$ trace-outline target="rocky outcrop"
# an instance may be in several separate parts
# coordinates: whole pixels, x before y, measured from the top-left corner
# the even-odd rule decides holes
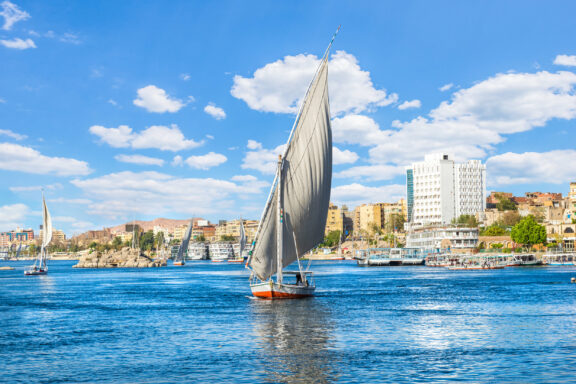
[[[140,268],[161,267],[167,265],[166,260],[154,260],[145,255],[138,249],[134,249],[126,247],[119,251],[114,251],[112,250],[103,252],[93,251],[94,252],[82,256],[74,267],[75,268]]]

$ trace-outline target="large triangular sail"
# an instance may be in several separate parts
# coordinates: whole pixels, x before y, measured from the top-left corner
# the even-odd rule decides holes
[[[53,233],[51,217],[47,207],[45,199],[44,194],[42,194],[43,208],[42,241],[41,245],[41,249],[39,263],[39,268],[45,268],[46,264],[47,255],[46,249],[50,242],[52,238]]]
[[[193,223],[193,219],[192,219],[189,224],[183,238],[177,254],[176,260],[181,261],[185,260],[184,259],[184,253],[187,251],[189,243],[190,238],[192,233]]]
[[[283,157],[280,170],[275,180],[271,194],[262,216],[252,255],[249,260],[248,264],[256,275],[264,281],[278,271],[278,265],[286,266],[317,245],[323,240],[330,196],[332,169],[332,139],[328,91],[328,49],[306,94]],[[280,197],[282,209],[278,212],[277,208]],[[279,264],[276,258],[278,254],[283,255]],[[280,242],[276,236],[280,233],[282,237]],[[279,232],[278,228],[279,222],[282,226]],[[278,249],[278,244],[282,244],[282,249]]]

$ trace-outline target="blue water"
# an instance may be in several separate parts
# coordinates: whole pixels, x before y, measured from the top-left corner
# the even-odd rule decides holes
[[[407,383],[430,382],[515,383],[575,382],[576,350],[576,284],[570,284],[570,277],[576,277],[576,267],[511,268],[488,271],[455,271],[423,267],[387,267],[361,268],[350,262],[316,262],[313,267],[316,273],[317,298],[291,301],[263,301],[250,298],[246,270],[239,264],[191,262],[185,266],[156,269],[108,269],[92,270],[72,269],[73,262],[51,262],[48,276],[23,276],[23,269],[28,263],[0,262],[17,267],[15,271],[0,271],[0,382],[31,383],[156,383],[196,382],[241,383],[285,382],[289,383],[372,382]]]

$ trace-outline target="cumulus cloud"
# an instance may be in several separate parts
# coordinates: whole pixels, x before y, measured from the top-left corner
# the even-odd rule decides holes
[[[61,189],[63,188],[62,184],[58,183],[54,183],[54,184],[47,185],[41,186],[42,185],[28,186],[19,186],[9,187],[10,191],[15,192],[22,192],[41,191],[42,189],[49,190],[54,190]]]
[[[574,167],[567,166],[571,164],[576,164],[576,150],[554,150],[552,151],[539,153],[535,152],[515,153],[509,152],[491,157],[486,162],[489,185],[496,187],[515,184],[542,183],[566,184],[574,180]]]
[[[137,90],[137,97],[133,102],[134,105],[141,107],[150,112],[161,113],[169,112],[173,113],[178,111],[186,105],[182,100],[170,97],[166,92],[166,91],[153,85],[149,85]]]
[[[260,111],[282,113],[297,113],[300,104],[320,62],[319,58],[313,55],[300,54],[295,56],[287,56],[256,70],[250,79],[236,74],[231,92],[234,97],[245,101],[250,108]],[[331,56],[329,84],[331,107],[331,112],[335,115],[351,112],[356,113],[369,110],[396,102],[399,97],[395,94],[389,94],[383,89],[376,89],[373,84],[369,72],[361,69],[355,56],[343,51],[338,51]]]
[[[266,149],[262,147],[260,143],[249,139],[248,148],[253,150],[247,152],[241,165],[241,169],[253,169],[265,174],[274,174],[276,170],[278,161],[278,155],[282,155],[286,147],[285,144],[280,145],[273,149]]]
[[[0,40],[0,44],[6,47],[7,48],[23,50],[32,48],[36,48],[34,41],[29,38],[24,40],[20,38],[15,38],[11,40]]]
[[[555,57],[554,63],[555,65],[570,66],[576,66],[576,55],[559,55]]]
[[[205,106],[204,111],[208,114],[213,117],[217,120],[221,120],[226,118],[226,114],[224,110],[221,108],[216,106],[212,103],[209,103],[209,104]]]
[[[87,209],[88,213],[101,215],[113,220],[130,219],[134,214],[160,216],[204,215],[215,214],[235,209],[234,197],[241,195],[256,195],[261,194],[268,183],[257,181],[239,184],[229,181],[210,178],[178,178],[167,174],[150,172],[126,172],[114,173],[90,179],[75,179],[71,183],[82,190],[86,196],[92,200]]]
[[[358,166],[349,168],[334,175],[335,178],[340,178],[363,179],[369,181],[373,181],[390,180],[404,173],[404,168],[402,167],[390,165],[367,165],[363,166]]]
[[[164,160],[162,159],[151,157],[140,155],[129,155],[121,154],[114,157],[117,161],[141,165],[149,165],[164,166]]]
[[[30,16],[28,13],[22,10],[15,4],[8,1],[3,1],[0,5],[2,9],[0,12],[0,16],[4,17],[4,23],[2,29],[5,30],[10,30],[15,23],[28,19]]]
[[[10,130],[0,129],[0,135],[2,135],[7,136],[16,140],[23,140],[27,138],[27,136],[16,133]]]
[[[172,166],[182,166],[184,162],[182,156],[178,155],[176,155],[173,159],[171,163]]]
[[[420,108],[421,106],[421,101],[417,99],[413,100],[404,102],[398,106],[399,111],[400,110],[403,110],[413,108]]]
[[[35,174],[51,174],[59,176],[86,175],[92,172],[86,162],[68,158],[46,156],[31,148],[11,143],[0,143],[0,169]]]
[[[356,183],[345,185],[332,188],[331,195],[331,201],[338,205],[343,204],[350,206],[356,206],[367,203],[386,202],[396,201],[402,198],[405,198],[405,186],[396,184],[378,187],[371,187]]]
[[[245,182],[250,182],[258,180],[255,176],[249,175],[236,175],[231,178],[232,181]]]
[[[180,150],[189,149],[201,146],[204,143],[186,139],[177,125],[165,126],[152,126],[138,133],[134,132],[129,126],[122,125],[117,128],[107,128],[99,125],[95,125],[89,128],[89,132],[99,137],[101,141],[115,148],[132,148],[137,149],[154,148],[166,151],[171,151],[175,152]]]
[[[388,135],[387,131],[380,130],[379,126],[372,118],[361,115],[347,115],[341,118],[336,118],[332,120],[332,124],[333,138],[334,142],[350,144],[356,144],[364,146],[371,146],[384,140]]]
[[[28,206],[21,204],[14,204],[12,205],[8,205],[0,206],[0,231],[8,231],[16,229],[16,227],[25,227],[26,220],[26,216],[30,213]]]
[[[188,157],[185,161],[190,167],[203,170],[207,170],[211,168],[215,167],[227,161],[227,157],[221,154],[220,154],[214,152],[210,152],[206,155],[192,156]]]
[[[353,163],[357,161],[359,157],[356,153],[349,150],[341,150],[338,148],[334,146],[333,149],[333,164],[336,165],[345,164],[349,164]]]

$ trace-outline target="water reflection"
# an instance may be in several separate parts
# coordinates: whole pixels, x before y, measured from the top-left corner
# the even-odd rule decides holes
[[[329,312],[314,299],[270,301],[264,300],[252,300],[251,309],[253,313],[254,329],[262,355],[260,359],[265,371],[266,381],[289,383],[324,383],[336,380],[338,362],[332,348],[333,338],[333,331]]]

